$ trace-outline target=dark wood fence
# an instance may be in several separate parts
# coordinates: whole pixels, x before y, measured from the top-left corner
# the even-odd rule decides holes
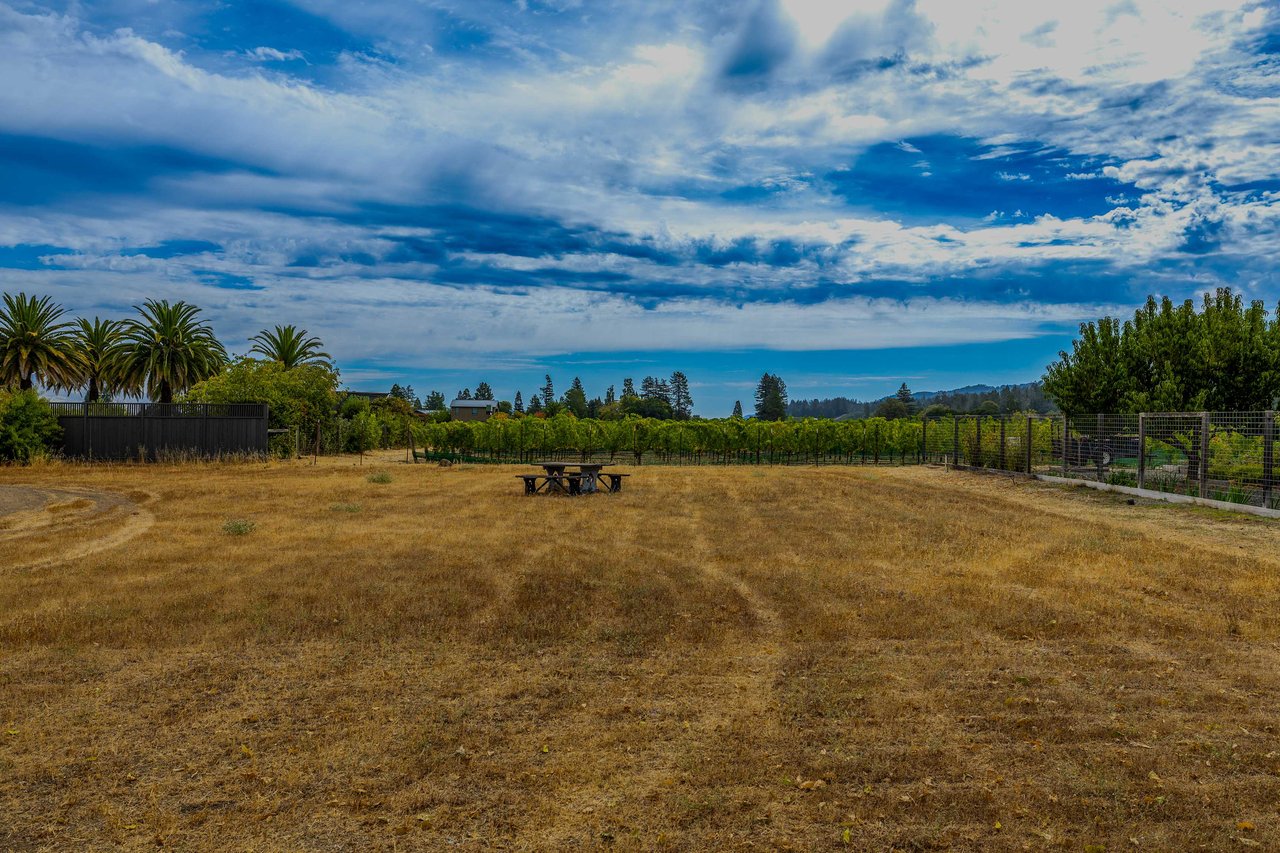
[[[53,403],[53,408],[63,429],[63,452],[67,457],[112,460],[135,459],[153,460],[170,456],[214,457],[236,455],[265,455],[268,448],[268,406],[256,403],[219,404],[93,403]]]

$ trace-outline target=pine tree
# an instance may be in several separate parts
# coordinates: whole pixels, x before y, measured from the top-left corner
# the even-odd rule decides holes
[[[761,420],[768,421],[778,421],[786,418],[787,400],[785,384],[779,376],[765,372],[758,384],[755,396],[756,402],[756,417]]]
[[[614,386],[610,384],[607,389],[604,401],[605,405],[613,404],[616,400]]]
[[[514,411],[517,413],[521,413],[525,412],[521,392],[517,391],[514,398]]]
[[[469,388],[465,388],[458,392],[455,399],[460,400],[472,400],[471,392]]]
[[[440,411],[446,409],[446,402],[444,396],[441,392],[433,390],[428,395],[423,408],[429,411]]]
[[[476,389],[474,399],[490,401],[494,399],[492,388],[487,382],[481,381]]]
[[[543,408],[539,395],[535,394],[531,396],[528,408],[528,413],[535,414],[542,411]]]
[[[586,418],[588,406],[584,388],[579,377],[574,377],[569,391],[565,393],[564,403],[571,412],[578,418]]]
[[[630,377],[624,378],[621,398],[637,397],[633,381]]]
[[[692,416],[693,401],[690,393],[688,379],[682,371],[676,371],[671,374],[670,385],[670,402],[676,419],[687,420]]]
[[[545,374],[545,382],[541,389],[541,398],[544,405],[552,403],[555,399],[554,389],[552,379],[549,374]]]
[[[743,418],[743,411],[741,402],[740,400],[735,402],[733,409],[732,417],[737,418]]]
[[[912,393],[905,382],[903,382],[895,395],[896,400],[902,403],[909,415],[914,413],[916,409],[916,402]]]

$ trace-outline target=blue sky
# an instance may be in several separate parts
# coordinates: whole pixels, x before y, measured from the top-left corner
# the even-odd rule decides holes
[[[78,315],[122,316],[148,296],[197,302],[233,352],[263,326],[296,322],[323,338],[352,388],[384,388],[394,381],[448,393],[487,379],[502,397],[533,393],[549,370],[562,390],[578,374],[594,394],[628,376],[686,371],[700,414],[724,415],[766,369],[781,374],[795,397],[885,395],[904,380],[919,390],[1036,379],[1081,320],[1132,309],[1150,291],[1184,298],[1224,284],[1273,305],[1280,296],[1274,261],[1280,228],[1280,8],[1254,0],[957,3],[951,0],[747,0],[740,2],[522,0],[224,2],[111,0],[103,2],[0,3],[0,289],[49,294]]]

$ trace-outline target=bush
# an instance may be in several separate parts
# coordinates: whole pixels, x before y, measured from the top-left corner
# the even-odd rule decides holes
[[[230,535],[237,536],[241,536],[249,534],[257,527],[253,521],[241,519],[234,519],[226,522],[223,526],[224,532]]]
[[[21,462],[26,463],[52,452],[60,439],[62,431],[57,419],[48,403],[32,390],[14,392],[0,391],[0,460]]]
[[[380,471],[369,475],[367,479],[369,483],[382,484],[387,484],[392,482],[392,477],[388,472]]]

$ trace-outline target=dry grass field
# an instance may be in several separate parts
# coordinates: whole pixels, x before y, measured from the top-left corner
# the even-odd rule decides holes
[[[996,478],[924,469],[637,469],[624,494],[574,499],[521,496],[514,468],[409,466],[393,457],[357,468],[350,460],[295,464],[0,468],[0,849],[475,850],[1228,850],[1280,848],[1280,530],[1276,523]]]

